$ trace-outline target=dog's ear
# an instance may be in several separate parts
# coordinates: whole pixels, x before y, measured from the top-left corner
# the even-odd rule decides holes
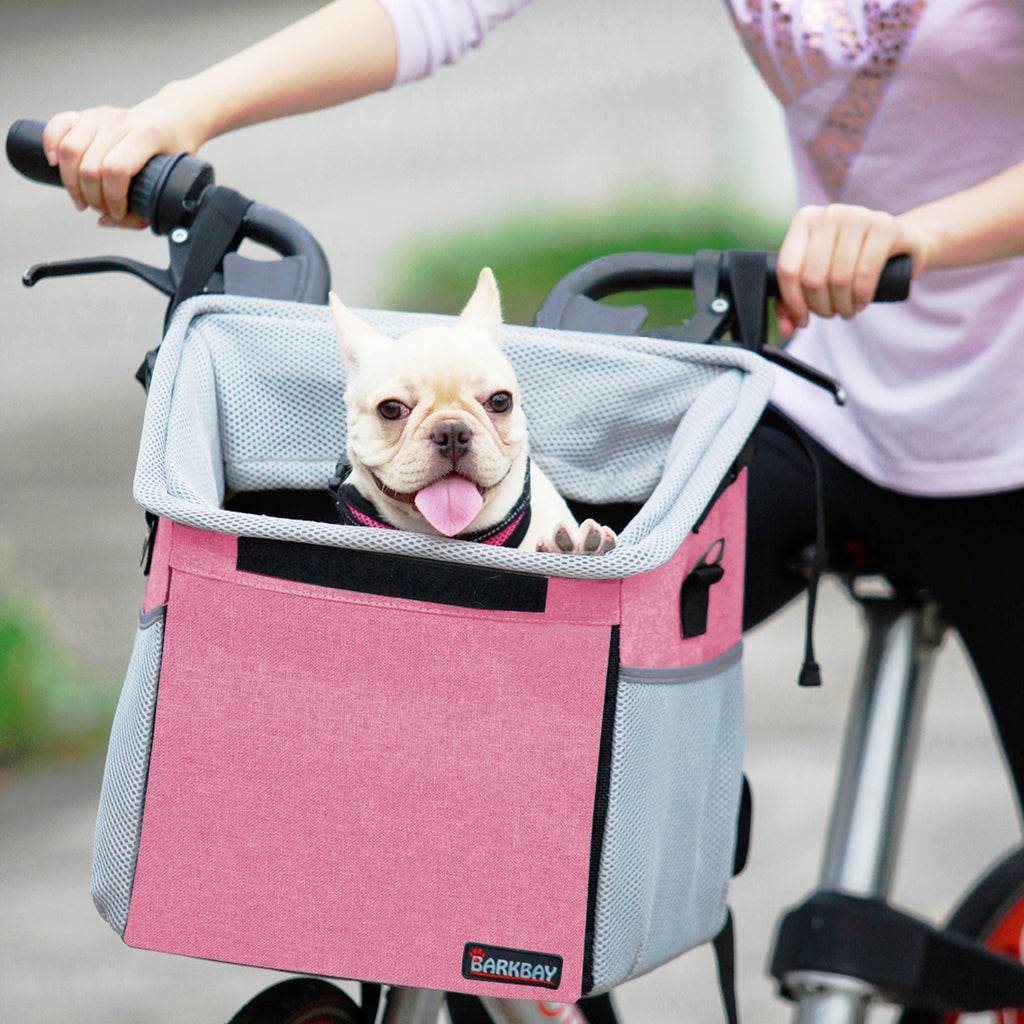
[[[343,355],[353,364],[358,364],[363,353],[369,348],[390,341],[387,337],[377,331],[354,314],[344,305],[335,293],[331,291],[329,298],[333,319]]]
[[[461,324],[484,329],[495,344],[500,344],[501,326],[501,314],[500,295],[493,273],[489,267],[481,269],[475,291],[458,319]]]

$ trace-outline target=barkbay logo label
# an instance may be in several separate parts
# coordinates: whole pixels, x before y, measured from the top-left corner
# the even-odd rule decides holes
[[[560,983],[562,968],[562,958],[556,955],[490,946],[468,942],[464,948],[462,974],[466,979],[525,985],[539,985],[549,989],[556,989]]]

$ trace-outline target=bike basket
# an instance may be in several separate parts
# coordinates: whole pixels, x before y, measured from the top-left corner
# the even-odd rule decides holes
[[[112,733],[97,825],[93,889],[102,916],[133,946],[304,973],[500,996],[567,1001],[620,984],[713,937],[723,925],[736,836],[743,738],[740,637],[745,510],[743,476],[716,497],[767,402],[772,374],[756,356],[730,349],[508,326],[504,346],[518,373],[531,428],[533,457],[566,495],[582,501],[643,503],[611,554],[595,557],[531,553],[398,532],[229,511],[225,498],[238,490],[324,490],[344,449],[343,364],[325,308],[261,301],[200,297],[177,312],[155,365],[135,485],[136,498],[159,519],[140,626]],[[374,312],[360,314],[385,333],[400,333],[438,318]]]

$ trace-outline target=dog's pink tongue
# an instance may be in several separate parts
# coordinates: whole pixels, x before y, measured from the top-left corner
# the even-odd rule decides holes
[[[418,491],[413,502],[415,506],[433,528],[445,536],[452,537],[462,531],[476,518],[483,504],[483,498],[475,485],[465,478],[457,475],[450,475]]]

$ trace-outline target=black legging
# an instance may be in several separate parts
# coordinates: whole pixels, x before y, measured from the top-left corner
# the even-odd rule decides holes
[[[958,630],[986,692],[1014,781],[1019,805],[1024,791],[1024,614],[1024,489],[974,497],[933,498],[905,495],[877,486],[843,464],[817,444],[810,442],[821,467],[829,548],[839,551],[850,538],[869,541],[896,587],[924,587],[941,603],[947,621]],[[797,595],[804,587],[804,578],[791,567],[794,556],[814,539],[814,496],[810,462],[794,440],[779,430],[766,427],[748,475],[748,530],[744,628],[752,627]]]

